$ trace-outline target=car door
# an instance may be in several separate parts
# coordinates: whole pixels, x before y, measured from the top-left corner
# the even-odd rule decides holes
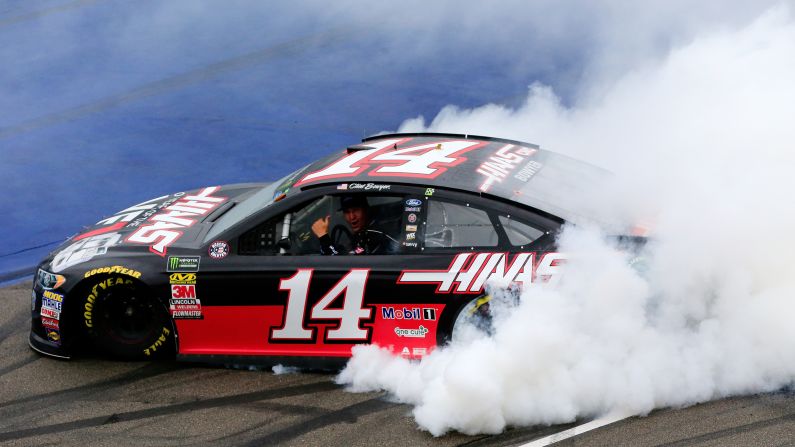
[[[208,251],[215,243],[228,244],[228,254],[222,258],[203,257],[196,290],[201,299],[202,319],[177,319],[181,355],[199,356],[214,355],[243,356],[314,356],[347,357],[354,344],[374,342],[375,324],[381,311],[379,302],[401,301],[394,289],[404,248],[402,244],[405,193],[367,194],[373,209],[379,212],[378,228],[389,233],[398,249],[388,254],[321,256],[318,241],[311,228],[318,219],[330,216],[328,232],[334,234],[338,245],[349,251],[350,235],[339,209],[342,193],[334,188],[319,188],[278,205],[271,212],[217,241],[208,241]]]

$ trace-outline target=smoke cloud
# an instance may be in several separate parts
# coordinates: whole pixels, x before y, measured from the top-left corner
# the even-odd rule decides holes
[[[353,391],[386,390],[400,402],[410,403],[419,426],[437,436],[454,429],[467,434],[501,432],[506,426],[561,423],[620,411],[643,415],[656,408],[687,405],[725,396],[775,390],[792,383],[795,376],[795,267],[795,208],[790,197],[795,188],[795,127],[790,123],[795,110],[795,21],[787,5],[772,7],[747,25],[708,30],[674,46],[663,57],[633,59],[636,64],[614,76],[597,75],[567,106],[550,87],[534,83],[521,107],[487,105],[469,110],[448,105],[427,124],[421,116],[404,122],[399,130],[455,132],[521,139],[607,168],[617,173],[614,188],[583,197],[630,226],[639,221],[652,223],[651,241],[643,252],[643,269],[633,266],[628,255],[607,243],[603,227],[566,227],[559,241],[560,250],[573,255],[562,281],[555,289],[539,286],[524,291],[520,305],[496,319],[494,334],[461,338],[417,362],[409,362],[374,346],[359,347],[338,380]]]

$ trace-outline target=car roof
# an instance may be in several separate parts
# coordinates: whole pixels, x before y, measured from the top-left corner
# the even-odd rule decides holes
[[[542,149],[536,144],[499,138],[461,134],[431,133],[398,133],[377,135],[363,139],[361,144],[351,146],[312,163],[289,178],[278,189],[290,195],[291,190],[334,184],[343,189],[363,183],[416,185],[428,188],[442,188],[464,191],[520,203],[571,222],[603,221],[582,197],[606,183],[612,175],[606,170],[566,156]]]

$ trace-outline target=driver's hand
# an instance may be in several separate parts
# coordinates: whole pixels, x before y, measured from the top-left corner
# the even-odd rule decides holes
[[[327,234],[329,225],[330,215],[327,215],[326,217],[318,219],[313,223],[311,228],[314,234],[319,238]]]

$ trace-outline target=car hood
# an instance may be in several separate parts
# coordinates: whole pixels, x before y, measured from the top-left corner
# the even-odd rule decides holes
[[[166,256],[170,247],[174,245],[188,245],[218,217],[237,203],[266,184],[250,183],[207,187],[165,195],[131,206],[100,220],[69,239],[52,253],[48,258],[51,270],[56,273],[72,266],[85,262],[113,251],[149,252],[162,257]]]

